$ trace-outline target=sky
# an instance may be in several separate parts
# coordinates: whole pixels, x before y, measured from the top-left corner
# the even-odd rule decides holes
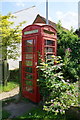
[[[54,21],[52,22],[58,23],[59,20],[61,20],[62,24],[62,26],[68,29],[72,28],[71,27],[71,26],[75,29],[79,28],[78,27],[78,4],[79,0],[48,0],[48,11],[49,17],[48,15],[49,20]],[[2,1],[0,0],[1,1],[0,4],[1,9],[2,13],[2,15],[5,15],[9,13],[9,12],[13,13],[23,9],[28,8],[35,5],[41,16],[42,15],[44,17],[46,17],[46,5],[45,1],[47,0],[2,0]]]

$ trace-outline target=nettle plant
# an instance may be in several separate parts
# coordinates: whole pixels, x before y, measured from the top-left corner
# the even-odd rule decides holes
[[[70,108],[70,106],[73,106],[78,105],[78,84],[76,87],[76,83],[71,84],[71,83],[68,82],[70,81],[64,81],[63,73],[62,72],[61,73],[63,64],[60,56],[54,56],[54,54],[50,60],[46,60],[46,61],[45,63],[42,59],[42,61],[38,67],[37,66],[39,75],[38,84],[40,88],[40,92],[42,97],[43,103],[43,109],[48,112],[52,112],[56,114],[64,114],[66,109]]]

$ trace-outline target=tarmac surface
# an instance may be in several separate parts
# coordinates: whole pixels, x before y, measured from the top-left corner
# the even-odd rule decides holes
[[[9,104],[3,107],[3,110],[6,110],[11,114],[9,118],[15,118],[24,114],[25,113],[26,113],[32,109],[32,108],[36,107],[36,105],[30,102],[26,102],[22,100],[17,103],[14,103],[12,102]]]
[[[6,102],[4,106],[3,105],[2,109],[5,110],[11,114],[9,118],[15,118],[24,114],[25,113],[29,112],[32,108],[36,107],[37,105],[33,103],[28,100],[26,100],[26,101],[20,98],[19,93],[19,88],[18,87],[9,92],[4,92],[0,94],[0,101],[3,101],[1,100],[5,101],[6,99],[10,100],[8,99],[13,99],[15,100],[8,103]]]

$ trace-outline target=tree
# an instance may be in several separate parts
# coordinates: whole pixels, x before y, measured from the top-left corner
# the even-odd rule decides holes
[[[74,81],[78,79],[79,79],[80,71],[79,72],[80,67],[79,62],[80,64],[80,37],[79,39],[78,34],[77,36],[72,28],[70,29],[72,30],[67,30],[62,28],[61,26],[61,22],[59,22],[57,26],[57,29],[58,33],[57,31],[58,39],[58,55],[62,57],[65,65],[64,64],[63,71],[65,79],[71,79],[69,80]]]
[[[8,75],[9,77],[8,68],[7,59],[16,59],[18,58],[20,53],[19,50],[20,50],[19,48],[20,44],[19,46],[21,39],[21,31],[20,27],[21,27],[23,23],[24,23],[26,22],[18,23],[20,24],[14,27],[14,22],[11,21],[14,19],[16,19],[14,15],[13,17],[13,15],[9,13],[10,14],[3,16],[4,15],[0,15],[0,21],[1,19],[0,26],[1,26],[0,29],[0,34],[1,32],[0,36],[1,40],[0,41],[0,52],[1,50],[0,56],[1,58],[0,59],[3,67],[2,76],[3,76],[2,81],[3,86],[6,85],[7,85]]]
[[[19,53],[18,44],[20,43],[21,39],[21,31],[20,27],[21,27],[23,23],[24,23],[26,22],[18,23],[20,24],[14,27],[12,26],[14,26],[14,22],[13,22],[9,19],[15,19],[15,15],[14,17],[13,15],[9,13],[8,15],[4,16],[0,15],[0,21],[1,19],[0,26],[1,26],[0,29],[1,35],[0,36],[1,40],[0,45],[2,49],[2,60],[6,60],[8,58],[9,59],[13,58],[11,59],[17,59],[18,55],[19,57]]]

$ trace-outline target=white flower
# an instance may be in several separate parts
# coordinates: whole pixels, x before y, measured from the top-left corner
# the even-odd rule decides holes
[[[52,103],[54,100],[51,100]]]
[[[62,78],[62,82],[65,83],[65,82]]]
[[[69,82],[69,80],[66,81]]]
[[[28,114],[31,115],[31,113]]]

